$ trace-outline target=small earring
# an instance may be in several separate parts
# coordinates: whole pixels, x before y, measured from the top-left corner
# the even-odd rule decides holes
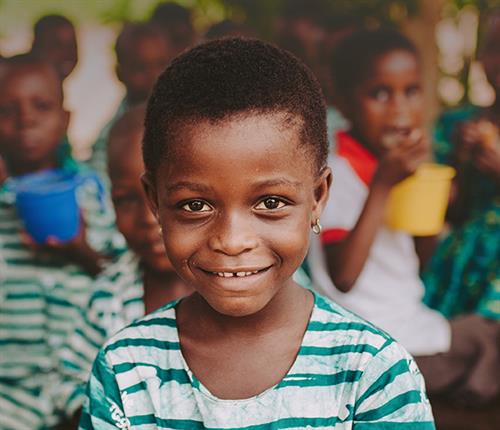
[[[312,231],[317,235],[319,235],[321,233],[322,227],[319,221],[319,219],[316,219],[316,220],[312,227]]]
[[[163,231],[161,226],[160,225],[158,232],[161,237],[163,235]]]

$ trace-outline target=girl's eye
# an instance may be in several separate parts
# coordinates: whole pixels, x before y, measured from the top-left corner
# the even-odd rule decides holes
[[[274,210],[279,209],[285,206],[287,204],[281,200],[277,198],[273,197],[268,197],[260,202],[256,207],[256,209],[261,210]]]
[[[0,116],[6,117],[14,114],[16,109],[15,108],[13,105],[9,104],[4,104],[6,105],[0,105]]]
[[[51,110],[52,106],[52,105],[50,102],[38,100],[35,104],[36,109],[40,111],[47,111]]]
[[[419,94],[421,90],[419,86],[415,85],[413,86],[411,86],[406,89],[406,93],[407,97],[411,97],[415,96]]]
[[[381,88],[373,92],[373,98],[380,102],[386,102],[389,100],[390,96],[389,92],[387,89]]]
[[[201,200],[192,200],[182,205],[182,209],[188,212],[207,212],[211,210],[211,208],[208,204]]]

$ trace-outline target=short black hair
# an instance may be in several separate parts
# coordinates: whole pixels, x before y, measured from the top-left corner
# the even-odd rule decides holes
[[[150,22],[158,26],[167,34],[173,45],[181,49],[183,49],[191,44],[194,38],[195,34],[192,23],[191,10],[176,3],[172,2],[165,2],[159,4],[155,9],[150,19]]]
[[[58,77],[57,71],[53,64],[29,52],[22,54],[18,54],[7,58],[3,58],[0,64],[0,78],[3,73],[9,74],[11,69],[19,70],[20,69],[35,68],[46,69],[53,73],[57,80],[57,89],[59,98],[62,106],[64,99],[64,95],[62,81]]]
[[[173,24],[180,23],[191,26],[191,14],[190,10],[176,3],[172,2],[165,2],[159,4],[155,9],[152,14],[151,21],[159,24],[168,26]]]
[[[310,148],[319,171],[325,165],[328,149],[326,126],[326,107],[319,83],[309,69],[293,55],[271,44],[254,39],[228,38],[204,43],[178,56],[158,79],[149,100],[146,113],[143,152],[146,171],[154,176],[160,162],[166,157],[180,127],[184,124],[194,120],[205,119],[212,121],[221,121],[236,114],[253,113],[275,113],[282,112],[300,121],[301,131],[301,144]]]
[[[39,39],[46,31],[56,28],[64,26],[69,26],[74,28],[73,24],[67,17],[60,15],[54,14],[46,15],[40,18],[34,25],[34,37],[35,41]]]
[[[126,57],[131,45],[132,44],[141,39],[162,39],[168,41],[165,35],[158,26],[150,23],[138,22],[126,22],[123,26],[115,42],[115,52],[118,62],[121,63]]]
[[[373,65],[379,58],[393,51],[406,51],[414,55],[419,58],[418,51],[412,41],[398,31],[390,28],[382,28],[384,29],[368,30],[364,29],[355,32],[341,40],[333,53],[331,73],[333,74],[334,86],[334,92],[336,96],[340,96],[344,98],[349,98],[356,86],[363,82],[366,78],[370,76]]]

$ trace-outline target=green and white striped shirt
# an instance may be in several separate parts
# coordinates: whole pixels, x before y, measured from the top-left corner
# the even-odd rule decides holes
[[[96,282],[94,291],[86,307],[82,308],[76,321],[74,331],[63,346],[59,350],[60,371],[64,376],[64,383],[59,389],[57,395],[57,402],[61,410],[65,410],[67,414],[72,415],[82,406],[85,395],[85,389],[93,363],[99,350],[108,338],[131,323],[145,316],[143,279],[138,257],[130,251],[123,254],[100,275]]]
[[[74,332],[63,347],[59,349],[61,370],[65,377],[64,384],[58,388],[58,404],[60,409],[72,415],[81,407],[85,398],[85,389],[93,363],[99,350],[110,337],[131,323],[145,316],[143,277],[139,258],[130,251],[123,254],[101,274],[96,282],[95,289],[89,301],[88,306],[82,309],[76,323]],[[294,276],[295,281],[305,287],[310,287],[310,280],[300,267]]]
[[[22,223],[16,213],[13,194],[4,187],[0,189],[0,429],[36,429],[48,427],[57,421],[60,411],[56,410],[53,399],[53,391],[59,386],[60,376],[55,353],[73,330],[74,324],[80,308],[86,305],[93,288],[94,280],[76,265],[69,264],[62,258],[28,248],[21,239]],[[78,198],[86,224],[87,240],[94,249],[106,252],[125,247],[124,239],[114,228],[114,215],[110,208],[101,206],[96,185],[90,182],[79,187]]]
[[[275,386],[252,398],[240,400],[221,400],[212,395],[189,369],[181,353],[176,321],[176,301],[134,323],[114,336],[100,351],[94,364],[88,387],[88,398],[85,403],[80,426],[81,430],[135,429],[140,430],[163,429],[243,429],[247,430],[319,428],[323,429],[388,430],[397,429],[426,430],[435,428],[422,377],[414,361],[402,347],[386,334],[325,298],[315,294],[315,305],[297,358],[286,376]]]

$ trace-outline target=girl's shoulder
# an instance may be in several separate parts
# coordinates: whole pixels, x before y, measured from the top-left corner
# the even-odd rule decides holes
[[[337,344],[341,338],[344,337],[351,342],[357,342],[360,347],[365,346],[369,349],[377,349],[388,343],[395,342],[390,335],[364,319],[348,310],[332,300],[317,293],[313,292],[315,296],[315,309],[312,315],[309,327],[316,331],[322,331],[324,335],[334,337]]]

